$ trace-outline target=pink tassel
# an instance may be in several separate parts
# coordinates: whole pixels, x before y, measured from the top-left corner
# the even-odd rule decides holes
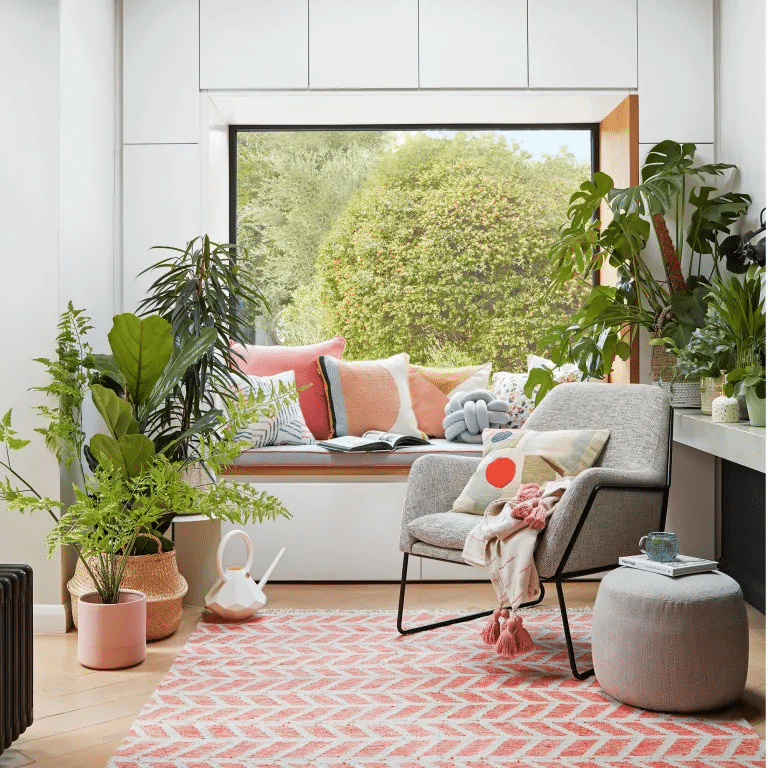
[[[527,630],[523,626],[522,620],[520,616],[516,614],[514,621],[514,631],[517,648],[519,653],[525,653],[533,650],[534,646],[533,640]]]
[[[505,621],[498,641],[496,645],[496,649],[499,654],[504,657],[510,658],[516,655],[518,650],[516,641],[513,633],[514,625],[514,619],[508,617]]]
[[[499,638],[500,632],[500,621],[501,611],[500,609],[496,609],[481,634],[481,638],[486,645],[492,646],[496,644]]]
[[[547,510],[543,504],[537,503],[530,513],[525,518],[525,522],[532,528],[537,529],[541,529],[545,526]]]
[[[512,517],[523,520],[532,514],[537,503],[529,500],[529,501],[520,502],[513,507],[512,512]]]
[[[518,502],[523,502],[539,498],[542,494],[542,489],[537,483],[528,483],[520,486],[516,497]]]

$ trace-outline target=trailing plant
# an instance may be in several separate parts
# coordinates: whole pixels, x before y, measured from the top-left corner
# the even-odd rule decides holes
[[[175,440],[190,439],[190,452],[182,459],[173,459],[174,443],[156,435],[154,442],[141,430],[153,424],[152,414],[190,363],[206,350],[212,330],[178,348],[172,342],[169,324],[157,316],[141,320],[132,315],[117,315],[109,339],[114,356],[94,356],[84,338],[89,327],[87,318],[70,304],[62,319],[58,340],[59,360],[42,360],[51,375],[51,384],[40,389],[59,398],[59,408],[44,406],[38,409],[49,422],[41,431],[49,447],[63,463],[78,461],[84,478],[83,487],[73,483],[75,502],[65,509],[62,501],[41,495],[12,465],[11,452],[23,449],[30,442],[16,437],[10,409],[0,421],[0,441],[5,447],[5,460],[0,463],[8,474],[0,483],[0,495],[9,509],[21,511],[46,510],[55,523],[48,537],[49,554],[61,543],[74,545],[103,602],[116,602],[128,555],[139,553],[139,533],[161,533],[179,510],[241,524],[291,515],[278,500],[246,483],[211,483],[195,488],[185,481],[185,471],[192,462],[200,461],[217,474],[247,445],[237,439],[237,430],[273,409],[274,401],[286,393],[237,395],[226,417],[220,409],[212,409]],[[93,435],[85,446],[79,411],[88,390],[109,431]],[[89,383],[93,364],[123,396],[97,382]],[[88,473],[82,462],[84,452],[94,473]]]
[[[176,253],[147,268],[141,274],[157,271],[161,273],[148,289],[148,297],[139,304],[140,316],[157,314],[169,323],[173,339],[182,348],[203,336],[207,343],[204,353],[188,364],[176,383],[165,395],[163,404],[153,411],[150,424],[164,440],[173,444],[175,457],[183,457],[190,449],[189,430],[213,409],[215,394],[229,402],[242,375],[234,363],[230,340],[243,344],[249,342],[249,331],[243,312],[243,306],[263,306],[269,311],[266,299],[245,280],[238,264],[241,248],[235,245],[214,243],[205,234],[188,242],[185,249],[168,246],[157,246],[153,248]]]
[[[572,195],[567,218],[548,254],[554,267],[552,288],[574,280],[591,284],[592,275],[606,264],[617,269],[616,286],[594,286],[580,310],[565,324],[551,327],[539,345],[556,364],[575,362],[586,377],[608,376],[616,359],[628,359],[631,341],[640,327],[663,337],[666,347],[683,349],[696,329],[704,326],[709,281],[720,274],[719,262],[726,256],[720,247],[732,224],[749,209],[750,196],[734,192],[720,195],[706,181],[735,166],[722,163],[694,165],[695,145],[664,141],[652,148],[642,168],[641,184],[618,190],[610,176],[598,171]],[[651,228],[662,255],[666,279],[657,281],[642,255],[651,237]],[[541,368],[529,381],[529,391],[539,384],[538,402],[555,383]],[[602,203],[612,218],[603,225],[597,218]],[[674,242],[664,216],[673,217]],[[706,267],[704,256],[711,260],[711,268]]]

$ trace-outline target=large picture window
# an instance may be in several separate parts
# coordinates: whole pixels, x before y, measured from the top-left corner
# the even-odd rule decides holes
[[[524,370],[526,353],[531,352],[544,329],[562,320],[581,303],[585,288],[572,283],[548,294],[550,267],[546,253],[565,214],[571,193],[591,174],[596,131],[594,126],[549,126],[540,128],[451,126],[414,128],[294,129],[237,128],[232,131],[233,185],[232,237],[248,251],[244,265],[271,305],[269,316],[249,314],[258,337],[286,344],[307,344],[336,335],[345,337],[347,359],[371,359],[408,351],[414,364],[461,365],[492,361],[495,370]]]

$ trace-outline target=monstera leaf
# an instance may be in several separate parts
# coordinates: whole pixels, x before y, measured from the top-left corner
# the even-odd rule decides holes
[[[127,434],[135,434],[139,432],[139,425],[133,415],[131,404],[127,401],[119,397],[111,390],[95,383],[91,388],[92,397],[94,404],[106,423],[113,438],[117,440]]]
[[[738,193],[727,193],[711,198],[712,193],[717,191],[714,187],[704,186],[696,190],[692,190],[688,201],[696,208],[691,217],[691,221],[686,241],[696,253],[712,253],[718,236],[722,234],[728,234],[731,225],[739,218],[747,212],[751,199],[749,195]]]
[[[137,406],[147,399],[156,383],[163,373],[173,353],[173,342],[170,323],[156,315],[141,319],[130,313],[115,316],[112,328],[108,335],[115,362],[125,378],[128,399]]]
[[[154,445],[150,439],[140,434],[127,434],[122,436],[117,440],[109,435],[99,433],[93,436],[90,441],[90,451],[100,464],[104,464],[106,459],[110,460],[123,472],[125,479],[131,479],[139,475],[154,459],[156,454]]]

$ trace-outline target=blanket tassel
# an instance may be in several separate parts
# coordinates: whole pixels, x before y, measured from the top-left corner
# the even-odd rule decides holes
[[[500,627],[501,609],[495,609],[486,626],[481,633],[481,638],[485,644],[491,646],[496,644],[499,638],[500,632]]]
[[[514,657],[518,651],[517,644],[513,632],[515,624],[514,618],[506,618],[502,627],[496,647],[497,652],[502,656],[509,658]]]
[[[533,650],[534,646],[533,640],[527,630],[523,626],[522,620],[520,616],[516,614],[515,619],[515,625],[514,629],[517,646],[519,653],[525,653]]]

